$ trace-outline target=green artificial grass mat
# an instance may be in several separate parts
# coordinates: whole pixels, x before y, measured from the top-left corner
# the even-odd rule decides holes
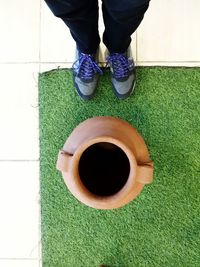
[[[119,100],[113,95],[109,74],[107,70],[100,79],[98,91],[94,99],[86,103],[79,98],[73,88],[71,71],[66,69],[56,70],[39,74],[40,137],[41,215],[42,221],[42,249],[43,267],[97,267],[101,264],[111,267],[130,267],[151,266],[168,267],[179,266],[191,267],[200,266],[200,68],[177,68],[151,67],[151,68],[137,68],[137,84],[134,94],[126,100]],[[142,192],[134,201],[120,209],[112,210],[95,210],[82,204],[72,196],[65,185],[61,173],[55,169],[58,152],[73,129],[81,122],[88,118],[99,115],[104,116],[108,115],[121,118],[134,125],[143,136],[155,165],[154,180],[152,184],[145,187]]]

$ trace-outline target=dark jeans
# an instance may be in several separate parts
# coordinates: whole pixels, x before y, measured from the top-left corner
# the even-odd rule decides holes
[[[105,29],[103,36],[103,41],[110,53],[122,53],[126,51],[130,44],[131,40],[131,35],[137,28],[141,22],[145,13],[148,8],[150,0],[102,0],[102,6]],[[69,28],[73,38],[76,42],[78,48],[81,52],[89,54],[95,53],[100,43],[100,39],[98,29],[98,0],[45,0],[45,1],[52,11],[54,15],[62,19]]]

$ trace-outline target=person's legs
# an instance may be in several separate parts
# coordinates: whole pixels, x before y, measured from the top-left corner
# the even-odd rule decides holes
[[[77,92],[84,100],[88,100],[92,98],[96,90],[98,81],[98,74],[102,72],[95,61],[95,57],[99,46],[100,40],[98,29],[98,0],[45,0],[45,1],[54,14],[56,16],[62,19],[69,28],[72,36],[76,42],[77,48],[77,59],[73,65],[74,82],[75,88]]]
[[[105,27],[105,31],[103,36],[103,40],[110,53],[124,53],[128,48],[131,42],[131,34],[134,33],[137,28],[140,24],[149,5],[149,0],[102,0],[103,4],[102,5],[103,14]]]
[[[110,54],[107,58],[107,63],[110,67],[111,73],[111,79],[113,87],[114,92],[119,99],[124,99],[128,97],[133,91],[135,86],[136,80],[136,74],[135,70],[134,61],[129,54],[128,48],[131,42],[131,35],[137,28],[141,22],[146,11],[149,5],[149,0],[102,0],[103,4],[102,5],[105,28],[103,39],[104,43],[108,49]]]
[[[83,53],[88,54],[94,54],[98,48],[100,41],[98,30],[98,0],[45,0],[45,1],[55,16],[61,18],[64,22],[69,28],[72,36],[76,42],[78,50]]]

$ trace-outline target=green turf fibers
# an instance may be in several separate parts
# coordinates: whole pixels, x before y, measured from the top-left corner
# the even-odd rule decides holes
[[[74,93],[71,71],[62,69],[44,73],[39,76],[40,133],[40,143],[41,153],[40,157],[42,232],[42,249],[43,267],[97,267],[101,264],[111,267],[179,267],[200,267],[200,68],[163,68],[158,67],[154,68],[137,68],[137,84],[134,94],[125,101],[117,100],[112,91],[108,71],[101,77],[98,91],[94,99],[88,102],[83,101]],[[99,115],[103,116],[107,115],[122,118],[137,128],[144,138],[155,165],[154,182],[145,188],[137,199],[120,209],[108,211],[95,210],[80,203],[73,197],[64,184],[61,174],[55,168],[58,150],[62,147],[67,137],[78,124],[88,118]]]

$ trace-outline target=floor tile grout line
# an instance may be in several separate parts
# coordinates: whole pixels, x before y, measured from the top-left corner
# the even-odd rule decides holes
[[[29,61],[31,62],[25,61],[21,61],[23,62],[17,61],[19,62],[0,62],[0,65],[7,65],[11,64],[16,65],[14,64],[19,65],[22,64],[20,65],[27,64],[73,64],[73,62],[59,61]],[[176,63],[200,63],[200,61],[149,61],[151,60],[147,61],[138,61],[137,59],[137,62],[142,63],[171,63],[171,64]],[[103,63],[105,62],[101,62],[99,63]]]
[[[38,162],[41,160],[37,159],[30,160],[24,159],[18,159],[20,160],[16,159],[0,159],[0,163],[3,162]]]
[[[148,60],[150,61],[139,61],[137,62],[144,63],[200,63],[200,61],[152,61]]]
[[[7,258],[0,258],[0,261],[7,260],[13,260],[11,261],[18,260],[22,260],[31,261],[29,260],[33,261],[31,260],[36,261],[40,261],[40,258],[22,258],[18,257],[20,258],[16,257],[18,258],[13,257],[9,258],[5,257]]]
[[[38,64],[41,62],[39,61],[9,61],[5,62],[0,62],[0,65],[20,65],[27,64],[25,65],[32,64]]]
[[[136,49],[136,59],[135,60],[137,64],[138,60],[138,36],[137,31],[135,32],[136,38],[136,43],[135,41]]]
[[[141,64],[144,63],[150,63],[154,64],[159,63],[167,63],[174,64],[179,63],[186,64],[184,63],[188,64],[192,64],[194,63],[196,64],[200,64],[200,61],[140,61],[136,60],[136,62]],[[44,61],[39,63],[42,65],[49,64],[64,64],[66,65],[73,64],[73,62],[69,62],[63,61],[65,62],[60,61],[52,62]],[[104,62],[98,62],[101,63],[106,63]],[[137,54],[136,57],[137,59]]]
[[[38,176],[39,182],[39,196],[38,213],[38,244],[39,242],[38,249],[38,256],[39,258],[38,267],[41,266],[42,266],[42,255],[41,250],[42,252],[41,235],[41,203],[40,186],[40,165],[39,168],[39,172]],[[39,23],[39,75],[41,72],[41,59],[42,35],[42,0],[39,0],[40,2]],[[37,103],[39,107],[39,84],[37,84]],[[38,124],[41,124],[39,123],[40,117],[38,113],[38,115]],[[38,144],[39,148],[39,156],[40,154],[40,144]],[[40,157],[39,159],[39,166],[40,164]],[[38,112],[39,114],[39,109]]]
[[[39,74],[41,71],[41,50],[42,44],[41,46],[42,36],[41,38],[42,30],[42,2],[43,1],[39,0],[40,1],[40,5],[39,20]]]

